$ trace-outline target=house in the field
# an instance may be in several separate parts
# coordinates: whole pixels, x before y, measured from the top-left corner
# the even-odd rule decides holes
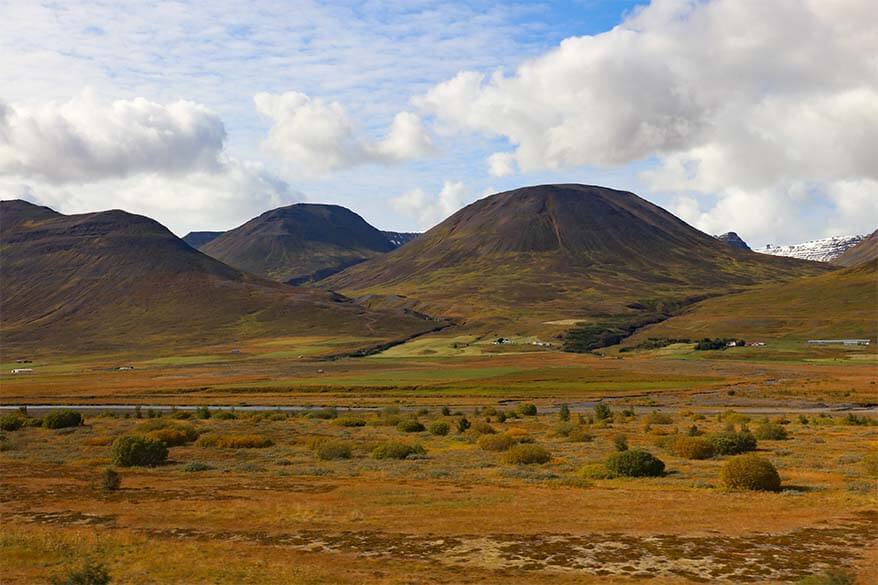
[[[33,373],[33,369],[31,368],[15,368],[11,370],[12,375],[13,374],[26,374]]]

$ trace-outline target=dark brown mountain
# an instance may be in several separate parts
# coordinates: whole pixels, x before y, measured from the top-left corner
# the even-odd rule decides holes
[[[847,250],[838,257],[832,260],[832,264],[840,266],[849,267],[856,266],[873,260],[878,259],[878,229],[866,237],[856,245]]]
[[[318,280],[353,265],[388,252],[395,248],[383,233],[370,225],[358,215],[341,206],[303,203],[271,210],[216,238],[199,249],[205,253],[234,267],[281,282],[300,284]]]
[[[718,240],[723,242],[730,246],[734,247],[739,249],[750,250],[750,248],[744,240],[735,232],[728,232],[717,236],[716,237]]]
[[[3,352],[61,350],[70,353],[152,347],[225,344],[245,338],[321,334],[391,339],[429,329],[435,324],[395,311],[369,311],[337,294],[318,289],[300,289],[262,279],[226,265],[190,247],[154,220],[117,210],[68,216],[21,201],[0,201],[0,265]]]
[[[324,285],[351,295],[396,294],[416,300],[423,309],[478,323],[502,322],[526,331],[548,323],[558,326],[631,311],[630,305],[652,304],[655,300],[679,302],[687,297],[723,293],[735,288],[825,271],[827,267],[809,262],[761,255],[731,247],[693,228],[671,214],[629,192],[584,185],[570,184],[529,187],[492,195],[462,209],[426,233],[396,251],[351,268],[324,281]]]

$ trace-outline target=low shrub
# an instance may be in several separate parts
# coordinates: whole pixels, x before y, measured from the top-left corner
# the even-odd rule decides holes
[[[341,417],[334,420],[333,424],[343,427],[362,427],[366,425],[366,421],[363,419],[355,417]]]
[[[710,435],[709,439],[717,455],[734,455],[755,450],[757,446],[757,440],[750,432],[735,432],[725,431]]]
[[[273,445],[273,441],[270,439],[261,435],[220,435],[213,434],[201,436],[198,440],[197,445],[201,447],[228,449],[255,448],[265,448]]]
[[[559,408],[559,419],[562,421],[569,421],[570,417],[570,411],[569,407],[566,403],[562,403]]]
[[[200,406],[196,408],[195,414],[198,419],[206,420],[211,418],[211,412],[207,406]]]
[[[347,441],[337,440],[327,440],[320,444],[315,451],[318,458],[322,460],[350,459],[352,455],[352,447]]]
[[[572,423],[568,422],[561,422],[555,427],[555,431],[558,436],[568,437],[570,433],[576,429],[576,425]]]
[[[422,446],[417,444],[410,444],[398,442],[385,442],[375,447],[372,453],[372,457],[379,460],[388,459],[405,459],[414,455],[424,455],[426,452]]]
[[[628,441],[626,435],[619,433],[614,435],[612,440],[615,450],[621,452],[628,450]]]
[[[878,478],[878,452],[871,452],[864,455],[861,461],[864,471],[868,476]]]
[[[722,484],[728,489],[762,491],[780,491],[781,482],[778,472],[770,461],[754,454],[738,455],[728,460],[722,469],[720,479]]]
[[[441,408],[441,412],[442,416],[450,416],[451,414],[450,408],[448,406],[444,406]]]
[[[593,406],[594,414],[594,420],[607,420],[612,418],[612,411],[609,406],[608,406],[602,402],[599,402]]]
[[[615,475],[627,477],[655,477],[660,476],[664,473],[665,465],[661,460],[644,450],[634,449],[614,453],[609,456],[605,464],[608,470]]]
[[[664,425],[673,424],[673,417],[667,414],[660,412],[652,412],[645,417],[645,423],[652,425]]]
[[[210,470],[214,468],[209,465],[202,462],[191,462],[183,467],[183,470],[187,472],[200,472]]]
[[[457,420],[457,429],[459,433],[463,433],[467,431],[471,427],[471,423],[464,417]]]
[[[19,413],[10,413],[0,417],[0,430],[5,431],[15,431],[25,426],[27,419]]]
[[[237,414],[234,412],[226,410],[222,410],[211,414],[213,415],[210,417],[216,420],[233,420],[238,418]]]
[[[698,460],[711,458],[714,454],[714,448],[713,443],[705,438],[697,436],[678,436],[668,443],[668,450],[675,455],[682,458]]]
[[[111,577],[108,570],[101,564],[90,561],[86,561],[81,568],[68,571],[65,575],[53,577],[50,582],[53,585],[107,585],[111,582]]]
[[[193,418],[193,414],[187,411],[174,411],[170,416],[171,418],[179,420],[188,420]]]
[[[510,448],[506,453],[504,459],[506,463],[522,465],[533,464],[544,464],[551,460],[551,454],[547,449],[535,444],[519,444]]]
[[[424,425],[415,419],[406,419],[399,422],[397,426],[397,431],[408,433],[421,432],[425,430]]]
[[[435,421],[431,423],[428,430],[432,435],[443,436],[448,435],[450,428],[449,424],[444,421]]]
[[[111,468],[107,468],[101,475],[101,486],[104,490],[111,491],[117,491],[121,486],[121,478],[120,474]]]
[[[592,434],[585,428],[579,427],[569,433],[567,437],[569,441],[574,442],[582,443],[583,442],[591,442],[594,438]]]
[[[766,420],[760,423],[757,427],[755,433],[755,437],[760,440],[784,440],[788,439],[788,432],[782,425],[770,422]]]
[[[483,450],[490,451],[506,451],[517,444],[517,440],[511,436],[504,434],[486,434],[480,436],[477,442],[478,447]]]
[[[855,585],[856,579],[851,575],[842,571],[832,569],[824,573],[817,575],[813,575],[803,578],[796,582],[799,585]]]
[[[337,409],[333,408],[326,408],[310,411],[307,415],[307,417],[313,419],[320,419],[325,420],[334,419],[338,417]]]
[[[516,409],[518,413],[524,416],[536,416],[538,412],[536,405],[529,403],[521,404]]]
[[[193,442],[198,439],[199,434],[197,430],[190,425],[180,425],[170,424],[162,428],[147,432],[147,436],[160,440],[165,443],[168,447],[178,446]]]
[[[168,450],[165,444],[161,441],[151,437],[135,435],[124,435],[116,439],[113,444],[111,450],[113,463],[118,466],[126,467],[137,466],[156,466],[165,462],[168,455]]]
[[[497,433],[496,429],[488,423],[480,421],[473,424],[470,429],[470,432],[476,435],[493,434]]]
[[[584,478],[589,479],[612,479],[618,476],[609,470],[605,464],[601,463],[591,463],[583,466],[579,471],[580,475]]]
[[[81,413],[67,409],[63,410],[50,412],[43,419],[43,427],[51,429],[59,429],[79,426],[84,422]]]

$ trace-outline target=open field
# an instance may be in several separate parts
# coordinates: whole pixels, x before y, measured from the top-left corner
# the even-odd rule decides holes
[[[855,424],[841,415],[781,418],[787,440],[759,440],[757,454],[775,463],[784,484],[780,493],[726,491],[719,482],[726,455],[696,461],[679,457],[658,444],[695,426],[708,437],[730,426],[758,429],[761,421],[730,413],[705,416],[694,410],[632,416],[617,407],[608,420],[596,419],[592,409],[574,410],[567,424],[556,413],[503,419],[494,407],[443,414],[435,407],[416,413],[388,410],[350,415],[321,411],[309,416],[271,412],[244,414],[228,420],[199,419],[182,412],[155,419],[89,415],[84,425],[62,430],[28,427],[4,433],[0,455],[3,528],[0,550],[5,583],[35,582],[77,568],[85,557],[106,565],[116,583],[312,583],[641,582],[792,582],[834,567],[858,576],[860,583],[873,582],[878,536],[878,488],[866,455],[878,450],[878,426]],[[112,442],[122,435],[155,433],[162,428],[194,430],[186,443],[171,448],[168,463],[154,467],[119,467],[121,489],[103,489],[100,475],[111,464]],[[652,478],[605,478],[591,471],[608,458],[619,434],[624,434],[631,449],[645,448],[666,462],[665,475]],[[552,458],[546,464],[518,465],[504,462],[505,452],[480,449],[486,432],[547,448]],[[373,449],[389,440],[424,447],[422,454],[402,460],[374,459]],[[427,427],[440,420],[449,423],[448,435],[401,431],[394,424],[415,417]],[[215,439],[243,436],[269,439],[272,445],[260,448],[219,448]],[[322,460],[327,440],[342,444]],[[459,433],[457,423],[464,416],[473,426]]]

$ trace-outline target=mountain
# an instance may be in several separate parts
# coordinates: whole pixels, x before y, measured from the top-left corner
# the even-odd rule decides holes
[[[225,233],[221,231],[193,231],[185,235],[182,239],[193,248],[198,249]]]
[[[382,231],[384,235],[393,246],[397,248],[415,239],[421,235],[420,233],[410,232],[404,232]]]
[[[205,253],[232,266],[276,281],[297,284],[315,281],[370,258],[381,255],[395,248],[383,233],[370,225],[358,215],[342,206],[300,203],[268,211],[238,227],[221,235],[199,249]]]
[[[777,246],[768,245],[755,251],[759,253],[822,262],[830,262],[863,240],[864,236],[858,235],[851,236],[839,236],[805,242],[800,244]]]
[[[736,232],[727,232],[727,233],[715,236],[719,240],[732,247],[745,250],[750,250],[750,248],[746,242],[741,238],[740,238]]]
[[[693,296],[726,292],[733,288],[825,271],[828,267],[792,259],[760,255],[728,246],[632,193],[593,186],[570,184],[529,187],[492,195],[465,207],[415,240],[393,252],[348,269],[320,284],[353,295],[401,295],[427,313],[453,316],[471,323],[496,323],[522,331],[565,326],[581,320],[638,313],[644,305],[689,302]]]
[[[631,338],[628,343],[633,344],[651,337],[685,338],[698,339],[705,337],[731,337],[754,341],[788,339],[800,342],[809,339],[870,338],[874,341],[878,333],[878,259],[873,259],[854,267],[814,276],[797,278],[784,283],[761,286],[741,293],[728,295],[699,302],[679,315],[644,329]]]
[[[436,324],[399,311],[370,311],[335,293],[314,288],[299,289],[259,278],[228,266],[190,247],[155,220],[117,210],[68,216],[22,201],[0,201],[0,278],[3,284],[0,309],[3,352],[61,350],[67,353],[119,350],[135,347],[185,347],[233,343],[244,338],[303,335],[334,335],[392,339],[431,329]]]
[[[841,266],[845,266],[849,267],[858,265],[878,258],[878,229],[864,238],[854,246],[848,249],[843,253],[832,260],[832,263]]]

